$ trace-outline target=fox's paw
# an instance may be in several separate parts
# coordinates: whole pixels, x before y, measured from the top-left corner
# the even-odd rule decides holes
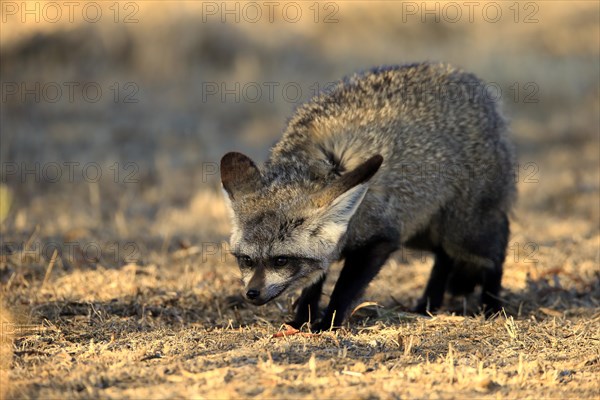
[[[422,302],[420,301],[417,305],[413,307],[410,311],[413,313],[424,315],[427,315],[428,313],[428,307],[426,302]]]
[[[313,333],[319,333],[327,331],[333,331],[338,329],[340,327],[332,325],[331,321],[321,320],[310,325],[310,331]]]
[[[295,320],[287,321],[284,323],[296,329],[300,330],[305,327],[306,327],[308,323],[307,321],[294,319]]]

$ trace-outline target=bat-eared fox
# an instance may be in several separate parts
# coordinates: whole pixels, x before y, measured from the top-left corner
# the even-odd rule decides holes
[[[414,311],[421,313],[433,312],[440,307],[446,290],[455,295],[472,293],[476,285],[481,285],[481,309],[489,316],[501,308],[499,293],[509,231],[508,215],[515,196],[514,173],[514,152],[507,133],[507,124],[500,112],[496,92],[475,76],[447,64],[420,63],[408,65],[376,68],[344,79],[298,108],[262,169],[242,153],[230,152],[221,159],[221,180],[234,225],[230,245],[240,267],[245,296],[250,303],[261,306],[286,291],[303,288],[292,325],[298,328],[307,322],[314,331],[340,326],[348,316],[351,307],[393,252],[402,246],[433,252],[435,262],[423,295]],[[318,310],[324,280],[330,264],[343,259],[344,264],[324,313]]]

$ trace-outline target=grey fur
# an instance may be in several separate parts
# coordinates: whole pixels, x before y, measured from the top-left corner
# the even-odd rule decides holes
[[[507,134],[507,124],[486,85],[475,76],[447,64],[422,63],[374,69],[342,80],[332,89],[298,108],[262,171],[240,153],[229,153],[222,161],[222,180],[232,212],[234,227],[230,243],[235,252],[259,260],[267,260],[277,256],[291,256],[319,261],[289,278],[291,287],[304,287],[318,280],[327,270],[330,263],[343,257],[347,251],[361,248],[365,243],[385,241],[398,246],[408,241],[423,242],[426,249],[444,251],[456,266],[456,279],[468,275],[464,270],[494,270],[501,275],[507,238],[497,234],[506,220],[515,196],[514,173],[514,152]],[[339,183],[360,165],[374,176],[366,181]],[[377,168],[364,162],[378,155],[383,156],[383,164]],[[337,198],[339,210],[330,209]]]

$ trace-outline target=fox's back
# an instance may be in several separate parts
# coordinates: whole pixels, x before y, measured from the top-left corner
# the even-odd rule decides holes
[[[467,202],[480,201],[482,196],[508,210],[514,188],[511,180],[513,154],[505,134],[506,125],[491,91],[475,76],[445,64],[424,63],[395,67],[379,68],[344,79],[332,89],[300,107],[289,122],[283,137],[273,149],[265,174],[274,180],[299,179],[322,181],[324,185],[353,168],[374,154],[383,155],[384,163],[371,181],[369,191],[349,229],[350,240],[359,241],[380,230],[397,230],[402,237],[412,236],[450,201]]]

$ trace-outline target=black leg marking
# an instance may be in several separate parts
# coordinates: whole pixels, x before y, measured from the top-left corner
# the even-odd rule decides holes
[[[502,270],[498,271],[487,271],[484,275],[484,281],[482,286],[481,301],[481,306],[486,317],[489,317],[498,312],[502,309],[502,302],[499,296],[499,294],[501,287],[501,282]]]
[[[468,262],[455,260],[452,272],[449,277],[448,280],[447,290],[454,296],[467,296],[473,292],[476,286],[483,282],[483,267]]]
[[[494,213],[490,212],[486,214],[477,230],[477,235],[468,238],[463,242],[464,253],[489,260],[491,265],[484,266],[476,263],[464,261],[455,262],[454,270],[449,283],[449,291],[455,294],[467,294],[472,291],[475,284],[482,285],[482,290],[480,304],[482,310],[488,317],[501,310],[502,303],[499,297],[505,256],[509,233],[509,222],[507,216],[503,213],[498,212]]]
[[[501,282],[503,271],[503,265],[506,255],[506,248],[508,243],[509,233],[509,221],[506,215],[502,214],[496,230],[496,240],[494,244],[491,248],[492,252],[491,257],[494,263],[494,270],[485,270],[483,279],[481,299],[481,306],[486,316],[489,317],[501,310],[502,306],[502,302],[499,296],[501,288]]]
[[[327,275],[324,274],[318,281],[303,290],[298,301],[296,313],[294,320],[287,323],[297,329],[299,329],[306,323],[315,321],[318,317],[319,301],[321,296],[323,284]]]
[[[388,258],[391,253],[397,249],[397,245],[388,241],[374,241],[357,249],[345,252],[345,263],[330,299],[330,302],[321,321],[313,327],[315,331],[327,330],[331,327],[338,327],[343,323],[347,316],[349,309],[355,300],[362,294],[369,283],[377,274]]]
[[[443,301],[446,286],[448,279],[453,267],[453,261],[444,250],[438,247],[435,251],[435,261],[425,290],[423,295],[414,309],[414,312],[422,314],[427,314],[427,312],[434,312],[439,309]]]

